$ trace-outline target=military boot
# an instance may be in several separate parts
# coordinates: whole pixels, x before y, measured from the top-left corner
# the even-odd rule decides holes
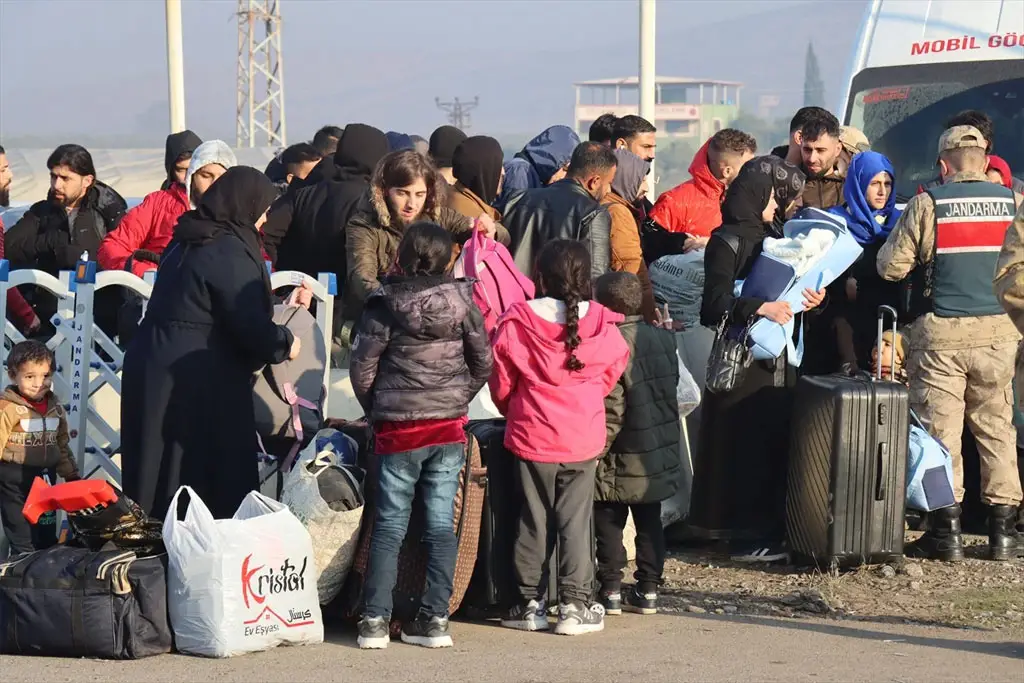
[[[1004,561],[1016,558],[1021,552],[1020,540],[1015,526],[1017,519],[1017,507],[1008,505],[994,505],[990,507],[989,524],[989,559],[997,561]]]
[[[910,557],[934,559],[949,562],[960,561],[964,560],[964,548],[960,520],[961,510],[959,504],[929,512],[930,529],[916,541],[905,548],[905,556]]]

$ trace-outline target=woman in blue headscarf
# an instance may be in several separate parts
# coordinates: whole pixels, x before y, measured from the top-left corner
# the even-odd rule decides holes
[[[891,163],[883,154],[866,150],[854,156],[849,166],[843,192],[845,205],[830,210],[844,218],[851,233],[864,250],[857,262],[830,289],[839,359],[839,369],[849,371],[869,368],[877,329],[877,309],[881,304],[897,307],[900,294],[900,284],[885,281],[879,276],[875,265],[878,252],[899,219],[901,212],[895,205],[895,172]]]

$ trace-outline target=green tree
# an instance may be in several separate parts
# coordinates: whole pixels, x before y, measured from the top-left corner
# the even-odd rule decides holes
[[[812,42],[808,42],[805,66],[804,106],[814,106],[825,107],[825,90],[824,83],[821,77],[818,61]]]

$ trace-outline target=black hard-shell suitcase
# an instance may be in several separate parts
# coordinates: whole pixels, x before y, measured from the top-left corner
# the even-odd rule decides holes
[[[119,549],[95,551],[59,544],[0,565],[0,653],[4,654],[123,659],[134,659],[171,652],[173,639],[167,612],[166,554],[138,557],[135,552]]]
[[[464,602],[467,607],[479,613],[493,613],[505,610],[521,600],[514,564],[514,548],[523,498],[516,474],[516,456],[504,447],[506,421],[501,419],[470,420],[466,430],[476,438],[480,446],[481,458],[488,471],[479,549],[476,566]],[[547,601],[549,608],[556,609],[559,600],[558,591],[559,544],[556,540],[548,566],[548,582]],[[596,541],[591,533],[591,556],[596,557]],[[553,528],[549,533],[557,533]]]
[[[482,462],[488,470],[477,561],[464,602],[467,608],[487,612],[507,609],[519,600],[513,557],[521,500],[515,474],[515,456],[504,448],[505,421],[500,419],[470,421],[466,429],[478,440]]]
[[[910,411],[908,389],[901,384],[864,375],[855,377],[833,375],[804,377],[798,383],[793,415],[787,490],[786,519],[788,541],[796,556],[824,566],[882,562],[901,557],[903,552],[905,494]]]

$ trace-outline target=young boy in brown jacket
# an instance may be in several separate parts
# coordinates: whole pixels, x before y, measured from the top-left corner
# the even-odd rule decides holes
[[[78,468],[69,448],[69,434],[65,410],[51,390],[55,359],[53,354],[45,344],[37,341],[26,341],[14,345],[8,356],[8,373],[11,383],[0,398],[0,507],[3,522],[3,529],[10,543],[12,556],[37,550],[32,527],[23,516],[22,510],[34,479],[48,469],[54,468],[65,481],[81,479]]]

